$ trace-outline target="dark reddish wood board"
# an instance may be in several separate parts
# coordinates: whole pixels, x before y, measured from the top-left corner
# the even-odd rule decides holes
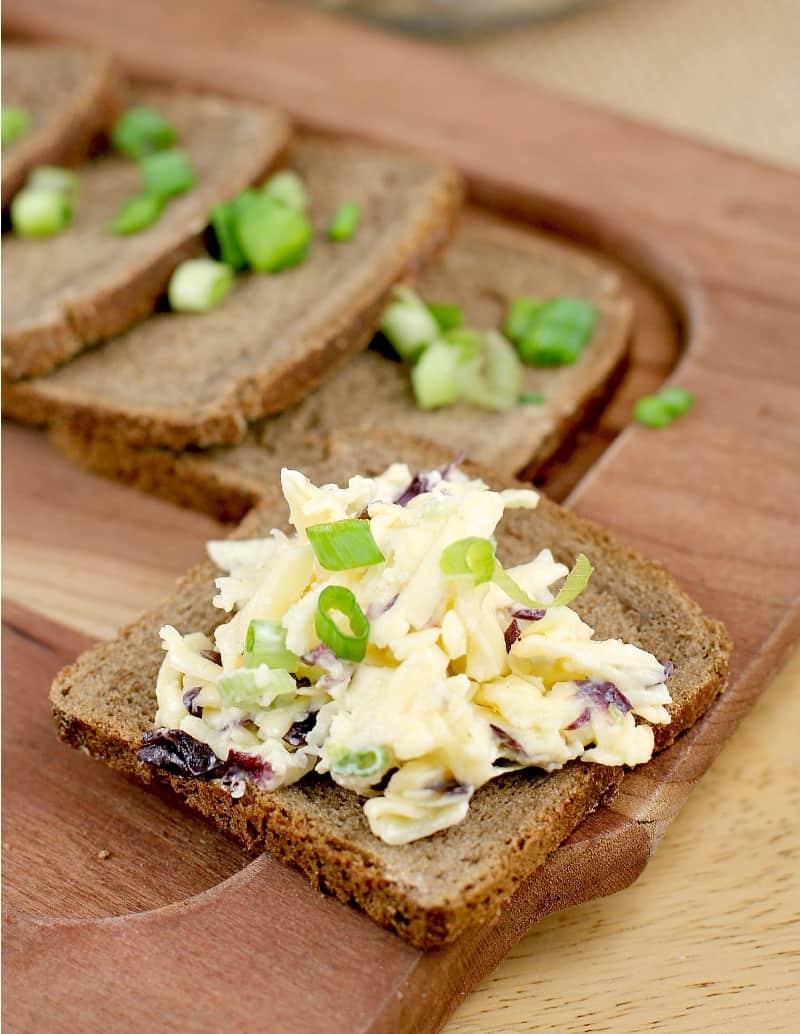
[[[253,1026],[253,1000],[229,997],[230,969],[199,967],[194,957],[230,958],[245,937],[261,1028],[314,1032],[335,1023],[360,1031],[435,1031],[461,998],[537,918],[559,908],[619,889],[635,879],[671,819],[800,634],[800,540],[796,526],[800,467],[800,177],[500,79],[423,45],[261,0],[141,0],[126,6],[94,0],[7,0],[4,19],[16,31],[101,44],[115,50],[134,74],[268,100],[282,106],[307,125],[430,149],[457,163],[468,176],[474,198],[603,249],[658,287],[683,324],[685,351],[674,378],[698,394],[692,415],[660,434],[632,427],[622,433],[571,493],[571,504],[668,566],[705,608],[726,622],[736,643],[730,687],[705,718],[652,764],[625,777],[619,798],[594,814],[518,892],[496,927],[474,931],[447,950],[422,955],[337,903],[318,897],[297,875],[264,857],[248,865],[233,847],[157,800],[149,800],[77,756],[52,761],[73,773],[58,791],[69,796],[80,778],[94,828],[81,827],[68,845],[50,779],[33,780],[37,808],[13,796],[26,790],[16,773],[6,779],[11,824],[33,823],[31,841],[65,853],[84,851],[86,893],[44,883],[38,900],[8,860],[5,979],[12,1003],[9,1030],[76,1030],[127,1031],[142,1009],[168,1009],[193,1030],[219,1030],[218,1002],[226,1002],[226,1025]],[[9,631],[6,718],[11,727],[59,665],[83,645],[75,634],[10,604],[5,613],[19,632]],[[162,875],[141,865],[129,818],[134,813],[144,844],[169,840]],[[98,876],[104,842],[95,827],[120,837],[119,875]],[[35,750],[45,751],[46,719],[41,711],[27,734]]]

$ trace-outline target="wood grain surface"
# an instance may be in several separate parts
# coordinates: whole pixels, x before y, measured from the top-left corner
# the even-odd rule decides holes
[[[800,355],[797,351],[800,191],[797,177],[493,78],[427,48],[258,0],[176,0],[167,8],[153,0],[121,7],[96,0],[10,0],[3,13],[15,28],[112,45],[136,73],[278,101],[308,124],[424,147],[455,160],[469,176],[474,197],[601,247],[660,285],[680,315],[688,346],[675,377],[699,396],[693,414],[657,435],[639,428],[626,429],[571,494],[576,509],[604,521],[622,538],[665,562],[700,603],[730,626],[736,644],[731,688],[704,720],[650,766],[627,776],[617,802],[590,818],[547,868],[523,885],[498,927],[476,932],[446,951],[420,957],[344,909],[347,925],[372,948],[360,961],[342,952],[342,970],[360,973],[348,995],[331,998],[364,1030],[436,1030],[450,1009],[526,930],[533,916],[630,882],[702,773],[765,686],[798,634],[797,593],[800,571],[795,505],[800,494]],[[209,523],[100,483],[60,473],[40,438],[6,435],[15,464],[12,534],[22,544],[12,571],[12,596],[54,603],[50,580],[57,584],[58,610],[73,626],[78,615],[100,627],[159,581],[191,543],[182,528],[206,529]],[[618,1030],[671,1025],[686,1004],[697,1010],[712,997],[748,992],[751,1014],[762,999],[760,983],[748,973],[723,982],[721,938],[738,945],[736,927],[725,926],[713,890],[697,897],[693,886],[686,899],[704,906],[697,917],[674,906],[658,940],[670,952],[669,932],[693,926],[717,948],[693,988],[679,957],[668,969],[674,982],[658,997],[658,955],[628,948],[613,957],[584,932],[567,957],[537,958],[542,981],[525,1014],[504,1015],[504,1002],[463,1030],[543,1029],[551,990],[545,975],[562,966],[550,1029]],[[17,964],[9,967],[25,1030],[44,1007],[50,1023],[97,1022],[97,1029],[121,1029],[119,1010],[133,991],[130,981],[115,978],[108,996],[81,971],[86,952],[107,953],[117,921],[72,920],[65,924],[26,919],[12,929]],[[789,1014],[792,932],[783,942],[774,928],[766,954],[774,958],[772,1028]],[[782,887],[780,862],[769,868],[770,885],[730,898],[730,909],[769,916]],[[180,967],[179,979],[154,984],[167,1002],[198,995],[195,978]],[[206,904],[219,891],[199,895],[203,943],[226,936]],[[132,953],[132,932],[115,945],[122,973],[147,953]],[[603,978],[587,986],[566,977],[577,961]],[[339,906],[327,901],[319,922],[337,930]],[[644,937],[637,913],[627,914],[622,930]],[[46,983],[56,956],[67,960],[55,987]],[[711,1014],[710,1029],[725,1029],[732,1012]],[[711,858],[730,859],[730,847],[714,840]],[[258,884],[258,872],[242,881],[243,901]],[[141,533],[141,521],[153,521],[159,545]],[[64,1013],[65,987],[82,989]],[[365,978],[364,957],[381,962]],[[741,961],[748,949],[745,945],[727,958]],[[281,1005],[295,986],[288,975]],[[52,491],[60,480],[70,502]]]

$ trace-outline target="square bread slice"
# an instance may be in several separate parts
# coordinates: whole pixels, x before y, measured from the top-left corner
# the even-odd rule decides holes
[[[599,259],[529,229],[519,228],[484,215],[470,214],[463,220],[445,253],[419,278],[418,289],[427,299],[461,304],[468,324],[488,329],[501,324],[510,300],[523,293],[546,297],[562,294],[584,298],[596,304],[600,315],[588,348],[574,365],[548,369],[525,368],[524,390],[544,394],[543,404],[517,406],[509,412],[494,414],[462,403],[436,411],[421,411],[413,400],[408,367],[371,349],[353,358],[295,406],[251,425],[243,442],[233,447],[178,452],[162,449],[139,449],[78,423],[59,422],[50,437],[63,452],[97,472],[227,520],[239,520],[259,497],[264,485],[276,483],[280,465],[311,463],[320,452],[325,434],[346,427],[377,428],[397,436],[426,438],[455,453],[461,450],[487,468],[510,476],[545,461],[579,422],[596,399],[603,397],[626,356],[633,311],[629,300],[620,294],[618,275]]]
[[[94,343],[126,329],[153,310],[177,263],[200,250],[210,208],[263,177],[285,152],[291,131],[285,115],[264,107],[187,93],[153,92],[142,95],[141,100],[155,107],[177,130],[179,146],[189,154],[198,175],[193,189],[171,200],[156,223],[140,233],[120,237],[107,228],[125,200],[141,192],[141,175],[137,162],[110,152],[81,168],[74,220],[64,232],[46,240],[4,234],[2,243],[3,381],[45,373]]]
[[[118,114],[122,85],[113,61],[105,54],[61,46],[8,43],[2,45],[2,105],[22,107],[30,116],[30,125],[22,135],[3,148],[2,173],[2,206],[6,206],[22,185],[31,169],[40,164],[73,165],[82,161],[99,135],[110,128]]]
[[[461,201],[461,180],[451,168],[408,153],[354,143],[307,137],[298,142],[290,161],[306,183],[311,201],[311,218],[318,232],[305,262],[278,275],[254,274],[239,276],[232,292],[219,307],[203,315],[161,313],[43,378],[4,386],[5,412],[26,422],[49,423],[58,418],[71,419],[84,435],[103,434],[128,445],[179,448],[237,442],[244,436],[248,422],[298,401],[336,364],[367,345],[392,285],[404,276],[417,272],[448,239]],[[328,241],[324,230],[338,204],[351,199],[361,206],[361,220],[355,236],[346,243]]]
[[[59,674],[50,690],[55,719],[61,738],[143,782],[166,784],[196,810],[251,849],[264,849],[301,869],[317,886],[354,905],[419,948],[432,948],[453,940],[471,924],[492,922],[521,880],[538,867],[590,810],[615,789],[622,771],[577,761],[548,776],[531,770],[498,778],[477,791],[463,823],[406,846],[390,846],[371,835],[358,797],[323,777],[311,777],[268,794],[249,785],[241,800],[235,800],[217,784],[184,778],[140,763],[135,755],[144,731],[151,727],[155,708],[155,679],[162,657],[158,628],[168,622],[182,631],[212,631],[226,616],[212,605],[214,567],[204,562],[184,576],[169,599],[122,631],[113,641],[94,647]],[[657,748],[662,749],[705,710],[724,684],[730,647],[723,626],[703,614],[662,568],[617,544],[599,528],[542,497],[536,511],[509,511],[498,533],[498,551],[503,563],[520,563],[547,545],[559,560],[571,562],[579,551],[586,551],[597,571],[575,607],[602,637],[619,636],[673,662],[671,724],[655,727]],[[356,472],[374,475],[398,459],[414,469],[429,469],[453,457],[425,444],[397,446],[390,436],[334,436],[327,456],[310,475],[319,482],[343,481]],[[238,537],[258,536],[274,526],[286,527],[285,503],[277,489],[264,489],[261,502],[235,533]],[[479,468],[468,467],[471,474],[494,480]]]

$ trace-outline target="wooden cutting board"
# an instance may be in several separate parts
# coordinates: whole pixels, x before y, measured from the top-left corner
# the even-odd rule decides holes
[[[142,0],[123,6],[92,0],[7,0],[4,19],[15,30],[103,44],[115,49],[134,73],[275,101],[312,126],[428,148],[456,162],[469,176],[474,198],[601,248],[630,268],[641,299],[638,335],[656,343],[652,363],[637,358],[627,391],[599,434],[586,437],[567,462],[550,468],[545,483],[562,495],[580,477],[569,502],[669,567],[704,607],[727,623],[736,643],[730,688],[698,725],[649,766],[626,776],[619,798],[590,817],[545,866],[522,886],[496,926],[475,931],[448,949],[423,955],[307,887],[300,877],[263,856],[255,861],[188,816],[54,743],[44,700],[48,678],[87,642],[74,628],[104,633],[164,588],[170,576],[196,556],[212,524],[73,470],[34,433],[13,429],[5,434],[5,527],[16,540],[5,592],[39,610],[5,604],[5,719],[6,966],[10,1029],[124,1031],[167,1019],[195,1032],[228,1028],[315,1032],[335,1024],[356,1031],[435,1031],[460,999],[539,916],[631,883],[686,797],[800,633],[800,539],[795,525],[800,489],[800,302],[800,180],[795,176],[494,78],[428,47],[260,0]],[[676,379],[699,396],[694,412],[665,432],[626,429],[598,460],[599,450],[626,415],[635,383],[646,391],[671,360],[675,325],[685,346]]]

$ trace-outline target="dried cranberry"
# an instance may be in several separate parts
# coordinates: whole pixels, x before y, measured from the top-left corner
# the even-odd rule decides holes
[[[193,703],[201,691],[200,687],[195,687],[187,690],[183,693],[182,700],[184,706],[190,715],[196,717],[202,717],[203,711],[203,706]]]
[[[504,634],[506,650],[509,652],[516,641],[520,640],[521,632],[518,622],[514,618],[506,629]]]
[[[221,666],[221,654],[215,650],[201,650],[199,655],[212,662]]]
[[[570,725],[566,726],[566,730],[574,730],[582,726],[591,720],[591,713],[589,708],[585,708],[581,713]]]
[[[231,750],[228,755],[227,762],[227,767],[224,774],[224,782],[232,784],[240,780],[244,780],[265,789],[270,788],[273,769],[267,760],[259,756],[236,750]]]
[[[592,704],[607,710],[614,704],[624,715],[632,710],[632,705],[613,683],[594,680],[578,680],[576,684],[581,695]]]
[[[307,735],[315,727],[317,716],[317,712],[313,711],[292,724],[288,731],[284,734],[283,739],[289,745],[295,747],[305,746],[307,741]]]
[[[461,782],[453,778],[433,781],[426,784],[424,788],[441,794],[454,795],[465,795],[472,792],[472,786]]]
[[[526,752],[520,743],[505,730],[491,723],[490,727],[503,747],[515,754],[524,757],[526,756]]]
[[[178,729],[157,729],[145,731],[142,737],[142,745],[137,754],[138,760],[180,775],[186,775],[198,778],[213,778],[224,765],[209,746]]]
[[[546,616],[546,609],[538,608],[533,609],[515,604],[511,605],[511,613],[513,617],[521,620],[534,621],[540,620]]]

